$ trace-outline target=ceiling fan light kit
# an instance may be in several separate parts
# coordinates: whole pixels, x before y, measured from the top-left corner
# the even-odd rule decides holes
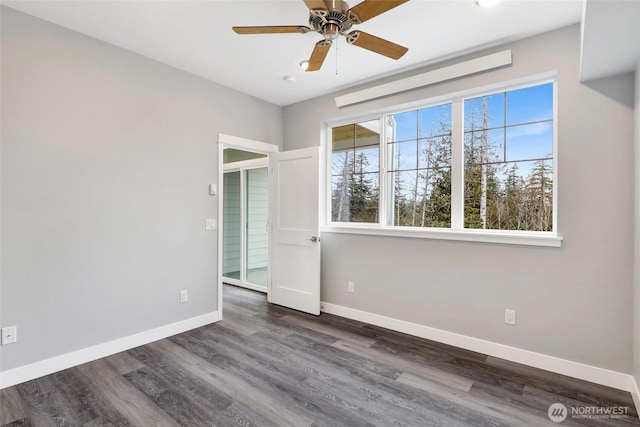
[[[250,34],[307,33],[313,31],[322,35],[324,39],[316,43],[306,68],[301,67],[307,72],[320,70],[332,43],[341,35],[345,37],[348,43],[396,60],[402,57],[408,50],[408,48],[358,30],[349,32],[352,27],[390,10],[408,1],[409,0],[365,0],[350,9],[348,4],[341,0],[303,0],[309,10],[309,26],[266,26],[232,27],[237,34]]]

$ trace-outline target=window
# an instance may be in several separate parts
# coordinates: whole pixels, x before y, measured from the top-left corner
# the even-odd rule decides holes
[[[442,105],[388,116],[385,122],[387,127],[387,172],[390,191],[388,225],[422,227],[451,227],[451,104]]]
[[[374,120],[366,122],[351,124],[332,128],[332,221],[339,222],[359,222],[374,223],[379,221],[380,143],[380,120]]]
[[[552,231],[553,221],[553,87],[551,83],[543,85],[464,100],[465,123],[464,128],[464,225],[468,228],[540,231]]]
[[[469,234],[484,230],[488,233],[501,233],[535,235],[552,235],[555,230],[554,214],[554,82],[547,83],[494,93],[480,94],[467,98],[454,96],[447,102],[372,117],[367,120],[330,127],[331,179],[330,210],[331,224],[372,230],[447,231]]]

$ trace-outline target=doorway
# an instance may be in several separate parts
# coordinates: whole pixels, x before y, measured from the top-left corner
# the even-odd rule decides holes
[[[211,184],[210,193],[218,195],[218,216],[219,220],[217,272],[218,278],[218,318],[223,319],[223,281],[267,293],[268,302],[313,314],[320,315],[320,253],[319,220],[320,183],[322,179],[320,172],[320,146],[279,153],[279,146],[220,133],[218,141],[218,185]],[[246,207],[267,205],[267,225],[259,214],[251,226],[251,210]],[[251,245],[264,249],[260,242],[266,230],[267,263],[265,272],[261,259],[260,251],[253,251]],[[260,273],[266,276],[267,288],[250,282],[259,280]],[[231,253],[234,243],[237,247],[233,265]],[[265,189],[259,187],[265,183],[265,171],[268,184]],[[226,241],[227,247],[225,251],[225,237],[228,233],[231,237]],[[239,208],[232,212],[234,202]],[[233,196],[234,186],[237,196]],[[225,253],[228,258],[225,266]]]
[[[268,197],[268,158],[266,154],[252,152],[226,147],[223,152],[223,254],[222,273],[224,282],[267,293],[268,288],[269,268]]]

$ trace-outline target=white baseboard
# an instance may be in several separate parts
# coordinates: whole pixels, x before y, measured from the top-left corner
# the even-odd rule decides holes
[[[120,352],[161,339],[216,322],[220,320],[219,311],[209,313],[121,338],[41,361],[9,370],[0,373],[0,389],[6,388],[27,381],[47,375]]]
[[[383,316],[343,306],[322,302],[321,311],[419,337],[465,349],[556,373],[622,390],[632,393],[637,393],[637,387],[633,376],[626,374],[526,350],[434,328],[414,323]]]

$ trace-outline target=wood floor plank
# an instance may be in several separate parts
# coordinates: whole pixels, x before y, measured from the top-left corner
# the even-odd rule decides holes
[[[64,397],[66,401],[74,410],[77,419],[84,425],[100,420],[102,424],[107,424],[125,426],[130,424],[111,404],[109,401],[102,399],[98,396],[93,388],[88,385],[77,369],[73,368],[55,373],[51,377],[55,384],[57,391]]]
[[[27,413],[23,405],[21,397],[19,393],[15,387],[11,387],[0,390],[0,425],[3,425],[25,419],[27,415]]]
[[[337,348],[356,354],[365,355],[370,358],[376,360],[395,366],[403,371],[400,377],[410,375],[446,387],[450,387],[464,392],[468,392],[474,382],[454,373],[447,372],[432,366],[426,364],[422,364],[400,358],[394,357],[370,347],[363,348],[348,342],[339,341],[331,345]]]
[[[318,322],[317,319],[310,319],[297,315],[291,314],[279,318],[284,322],[288,322],[294,325],[298,325],[310,330],[329,336],[334,337],[335,339],[354,343],[364,347],[367,347],[375,343],[375,339],[365,337],[348,331],[344,331]]]
[[[19,384],[17,388],[23,400],[24,406],[28,414],[26,418],[30,423],[38,426],[81,425],[81,420],[79,416],[64,399],[55,387],[53,377],[49,376]]]
[[[227,316],[222,320],[217,323],[221,326],[231,330],[243,336],[248,336],[253,334],[259,331],[260,329],[259,327],[239,322]]]
[[[227,367],[221,367],[206,360],[216,358],[216,353],[212,357],[210,353],[198,355],[179,345],[167,340],[162,340],[149,345],[155,349],[162,352],[187,369],[193,370],[195,375],[207,375],[220,387],[229,391],[229,396],[233,399],[239,401],[247,406],[256,408],[256,412],[260,414],[272,423],[284,426],[291,426],[310,425],[314,420],[291,410],[284,406],[278,401],[279,397],[272,393],[266,393],[256,386],[259,382],[252,379],[246,372],[233,372]]]
[[[35,426],[27,419],[20,419],[4,425],[3,427],[30,427]]]
[[[150,346],[143,346],[129,351],[132,356],[144,362],[146,369],[167,384],[169,388],[180,390],[199,405],[212,413],[216,412],[225,408],[232,404],[232,400],[226,392],[201,375],[195,375],[193,371],[187,367],[177,363],[165,354]],[[124,377],[128,379],[138,371],[125,375]]]
[[[125,378],[148,397],[152,401],[181,425],[196,426],[204,426],[209,425],[216,415],[216,411],[208,409],[189,397],[187,392],[182,387],[178,388],[153,373],[150,368],[142,368],[142,369],[128,373]]]
[[[125,418],[135,425],[151,425],[176,426],[180,425],[160,408],[151,401],[140,391],[136,388],[102,359],[76,367],[84,376],[89,386],[104,399],[108,400]]]
[[[120,374],[123,375],[135,371],[139,369],[144,368],[145,365],[136,359],[131,356],[126,352],[122,352],[109,356],[104,359],[107,364],[108,364]]]

